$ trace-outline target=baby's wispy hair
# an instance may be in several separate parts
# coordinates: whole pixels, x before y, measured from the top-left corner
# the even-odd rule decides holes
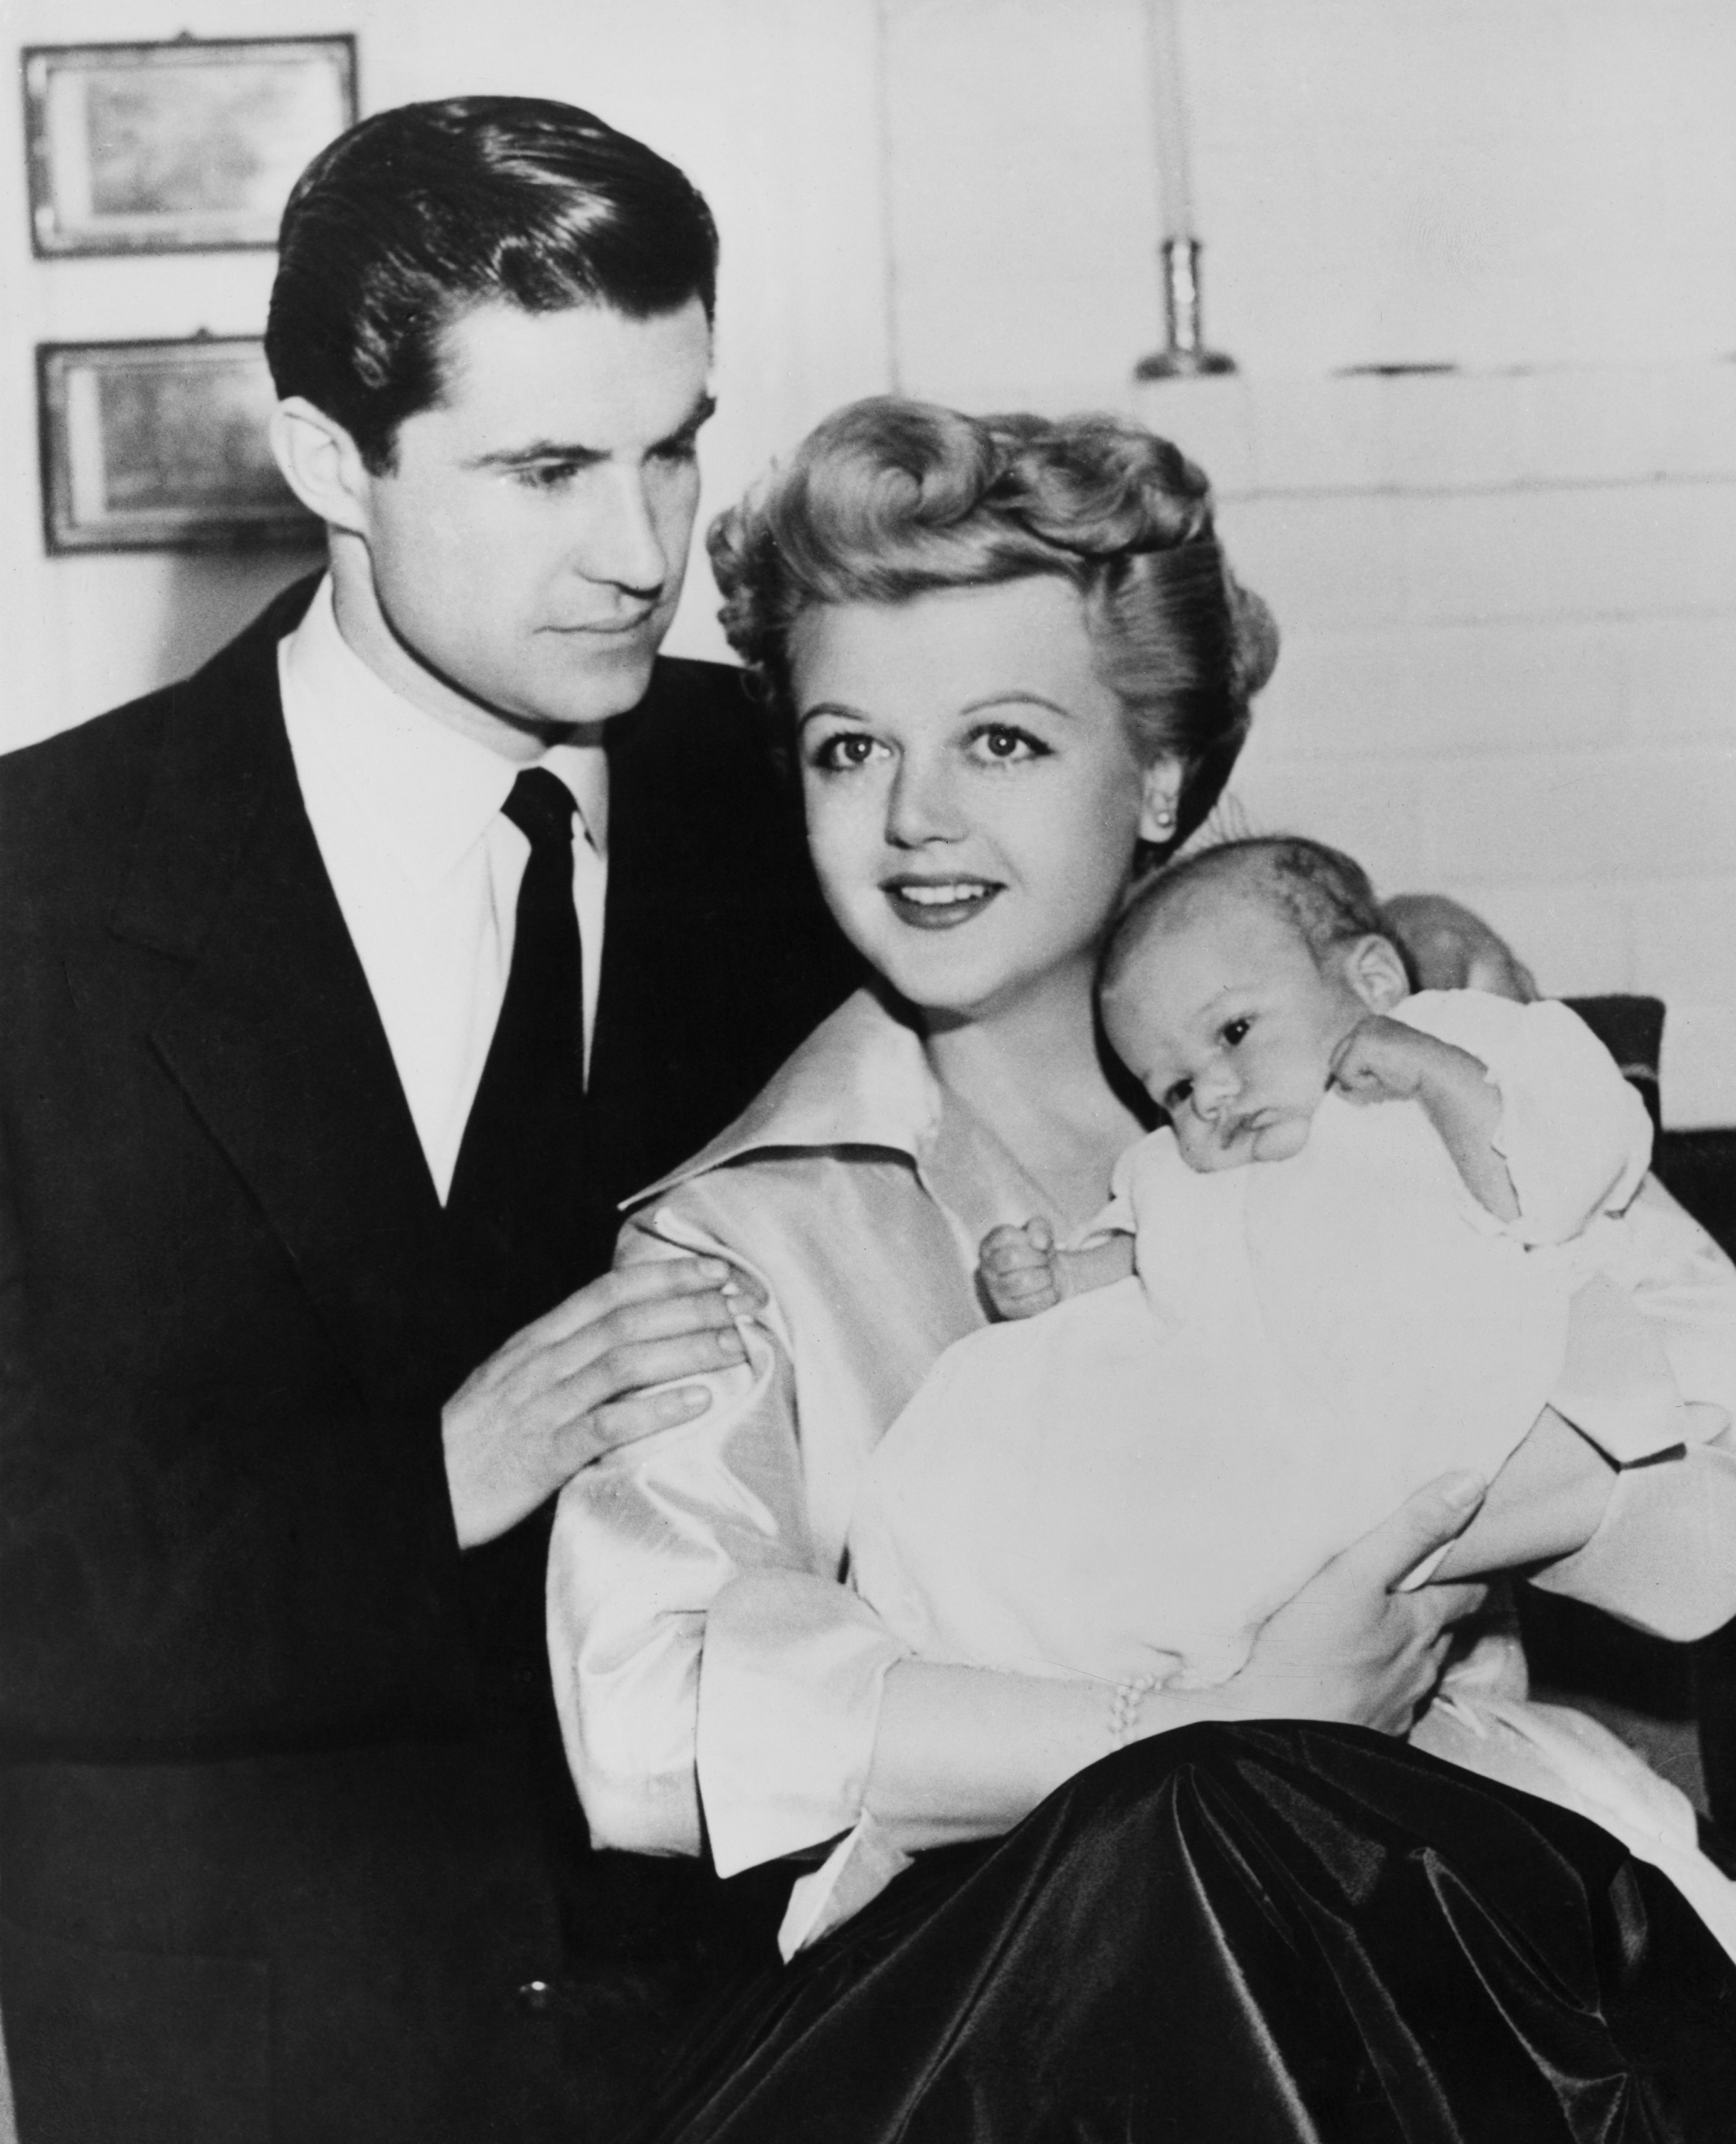
[[[1107,989],[1118,980],[1138,946],[1156,925],[1216,892],[1228,892],[1254,900],[1282,917],[1306,942],[1317,965],[1324,965],[1336,949],[1369,936],[1385,938],[1404,955],[1365,872],[1352,858],[1325,844],[1299,836],[1276,835],[1224,842],[1206,847],[1159,871],[1136,886],[1116,924],[1102,957],[1102,983]]]

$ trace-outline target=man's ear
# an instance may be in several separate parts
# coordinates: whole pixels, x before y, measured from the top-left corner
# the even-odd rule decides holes
[[[291,396],[279,403],[270,421],[271,448],[287,484],[306,506],[328,525],[365,535],[371,479],[350,432],[302,396]]]
[[[1138,831],[1139,839],[1157,846],[1168,846],[1175,838],[1179,796],[1185,771],[1184,763],[1178,758],[1165,755],[1149,763],[1143,771],[1142,780],[1142,807]]]
[[[1410,983],[1403,961],[1392,941],[1384,936],[1370,934],[1355,941],[1344,955],[1344,976],[1354,993],[1372,1012],[1385,1013],[1410,994]]]

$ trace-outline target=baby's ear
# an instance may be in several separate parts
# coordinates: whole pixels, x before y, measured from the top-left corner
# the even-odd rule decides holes
[[[1410,983],[1403,960],[1393,941],[1385,936],[1370,934],[1355,941],[1345,954],[1345,977],[1355,995],[1373,1012],[1385,1013],[1410,994]]]

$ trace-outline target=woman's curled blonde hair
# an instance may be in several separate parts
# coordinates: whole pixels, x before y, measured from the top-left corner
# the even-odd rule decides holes
[[[978,418],[902,397],[858,400],[829,416],[709,530],[709,543],[729,641],[773,710],[789,715],[789,640],[797,619],[818,605],[900,603],[923,593],[1057,575],[1079,590],[1101,676],[1120,698],[1142,761],[1171,754],[1185,767],[1175,841],[1184,840],[1216,802],[1248,730],[1250,699],[1270,676],[1277,653],[1277,630],[1264,603],[1235,581],[1215,538],[1208,480],[1175,447],[1129,420],[1105,414],[1052,419],[1022,414]]]

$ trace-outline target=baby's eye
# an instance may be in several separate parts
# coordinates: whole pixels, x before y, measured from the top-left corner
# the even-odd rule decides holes
[[[1174,1083],[1166,1090],[1161,1098],[1162,1106],[1172,1114],[1188,1099],[1192,1091],[1193,1081],[1185,1078]]]
[[[840,731],[822,738],[809,754],[809,764],[823,772],[840,772],[865,766],[883,747],[876,738],[862,732]]]
[[[1244,1040],[1251,1029],[1251,1022],[1247,1017],[1238,1017],[1226,1023],[1221,1032],[1222,1040],[1228,1047],[1233,1048]]]

